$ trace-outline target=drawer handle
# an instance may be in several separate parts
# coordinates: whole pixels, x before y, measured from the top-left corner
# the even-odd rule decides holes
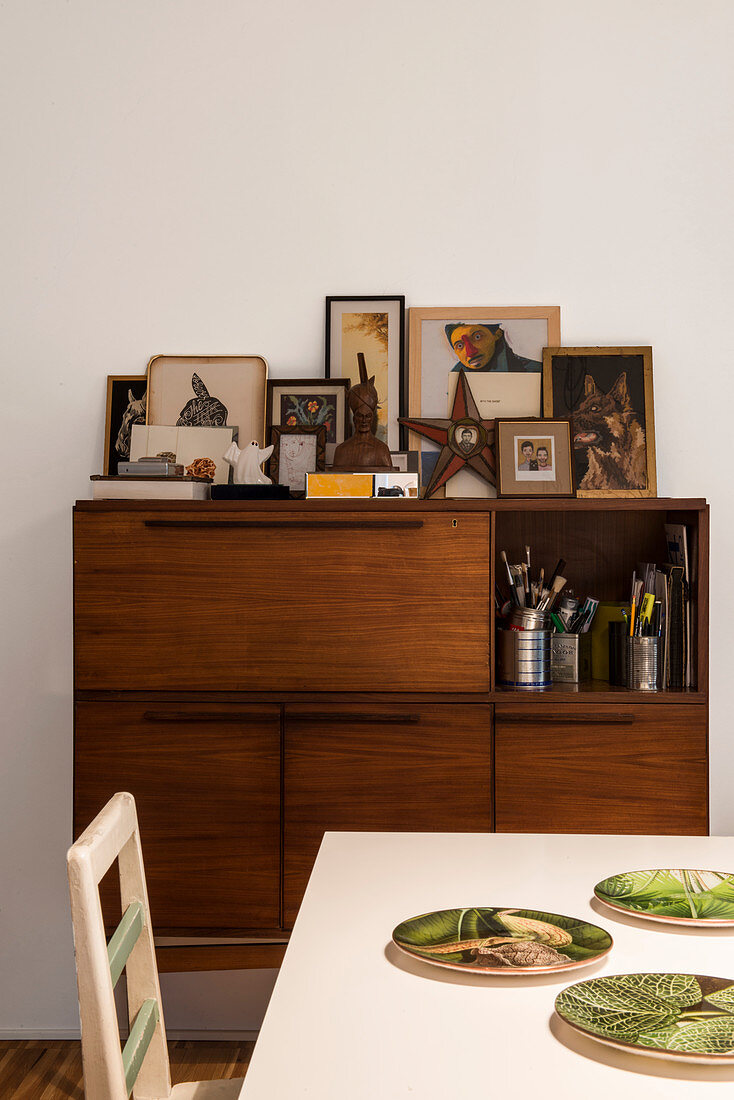
[[[278,712],[208,712],[166,711],[162,712],[152,711],[146,711],[143,715],[143,720],[148,722],[163,723],[208,723],[212,722],[235,723],[240,723],[248,721],[279,720]]]
[[[365,520],[345,521],[295,520],[291,521],[275,520],[271,521],[242,519],[222,520],[180,520],[146,519],[143,526],[155,528],[196,528],[200,529],[221,528],[242,528],[292,530],[297,529],[320,530],[324,529],[337,530],[370,530],[374,529],[413,530],[422,528],[425,523],[421,520],[379,520],[375,521]]]
[[[580,724],[611,725],[631,724],[635,721],[634,716],[621,713],[601,714],[547,715],[534,716],[529,710],[524,712],[504,712],[496,713],[496,723],[521,723],[528,725],[550,724],[557,725],[576,725]]]
[[[286,723],[291,722],[307,723],[316,722],[325,724],[344,723],[372,723],[401,725],[406,724],[416,724],[420,722],[420,715],[412,713],[406,714],[384,714],[333,712],[307,712],[290,714],[286,708]]]

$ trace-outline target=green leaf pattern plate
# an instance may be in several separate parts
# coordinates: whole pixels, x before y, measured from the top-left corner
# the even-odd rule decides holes
[[[654,869],[617,874],[598,883],[594,889],[596,897],[606,905],[614,909],[652,920],[691,926],[734,926],[734,874],[712,871],[685,869]]]
[[[546,912],[506,907],[474,907],[450,909],[421,915],[402,922],[393,931],[393,941],[400,950],[425,962],[458,970],[489,974],[520,974],[564,971],[594,963],[612,949],[612,938],[604,929],[579,919]]]
[[[675,973],[639,973],[599,977],[568,987],[556,997],[555,1008],[559,1016],[577,1031],[608,1045],[633,1052],[690,1062],[734,1063],[734,982],[730,979]]]

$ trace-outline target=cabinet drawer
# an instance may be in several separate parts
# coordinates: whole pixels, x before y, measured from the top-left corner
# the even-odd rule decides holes
[[[707,779],[707,730],[706,707],[670,704],[567,706],[549,703],[546,707],[536,704],[498,704],[495,709],[496,831],[649,834],[706,834],[708,830]]]
[[[325,830],[424,831],[489,831],[492,826],[491,785],[491,707],[487,705],[366,705],[361,706],[287,706],[285,721],[284,790],[284,910],[286,926],[293,923]]]
[[[128,790],[136,798],[152,917],[156,934],[216,934],[278,929],[280,919],[280,712],[278,706],[174,705],[119,702],[76,704],[74,827],[78,836],[115,791]]]
[[[487,514],[363,513],[218,513],[203,505],[190,511],[76,512],[75,529],[76,684],[78,689],[304,690],[489,691],[489,520]]]

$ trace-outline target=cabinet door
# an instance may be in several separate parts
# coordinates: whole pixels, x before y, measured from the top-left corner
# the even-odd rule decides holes
[[[286,707],[284,797],[284,910],[286,925],[293,923],[324,832],[330,830],[421,831],[486,831],[492,828],[491,785],[491,707],[487,705],[365,705]]]
[[[597,705],[590,711],[579,705],[549,704],[498,704],[495,709],[495,798],[497,831],[515,832],[657,834],[706,834],[708,829],[706,707],[669,704]]]
[[[489,515],[418,511],[323,512],[283,506],[279,512],[239,513],[203,504],[189,510],[77,511],[75,518],[75,657],[77,690],[176,690],[488,692],[489,688]],[[160,653],[175,654],[176,662],[159,660]]]
[[[152,702],[84,702],[76,705],[74,834],[78,836],[114,792],[130,791],[136,799],[152,917],[156,935],[242,933],[279,927],[280,829],[280,712],[277,706],[175,705]]]

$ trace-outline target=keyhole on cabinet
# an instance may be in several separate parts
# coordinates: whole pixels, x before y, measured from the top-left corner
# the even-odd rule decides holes
[[[451,522],[452,528],[454,528],[458,527],[458,520],[453,518]]]

